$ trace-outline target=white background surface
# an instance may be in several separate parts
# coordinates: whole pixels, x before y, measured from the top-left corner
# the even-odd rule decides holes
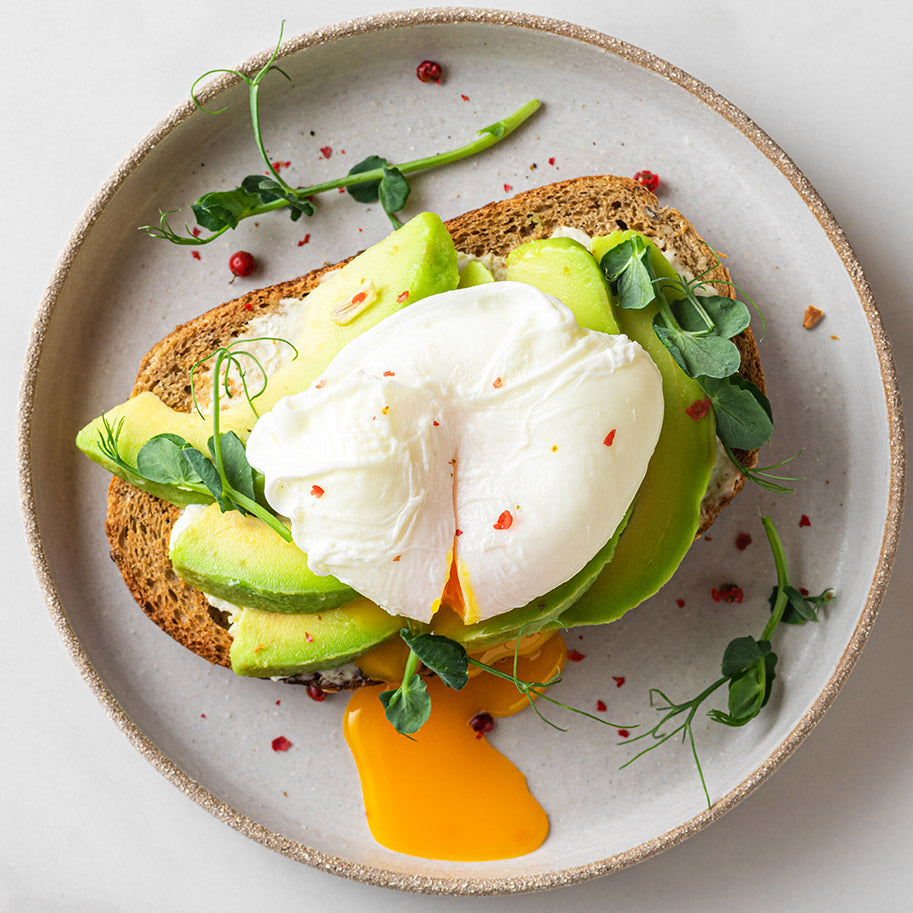
[[[909,654],[913,644],[913,542],[902,541],[893,582],[869,644],[841,696],[796,755],[760,790],[711,828],[653,860],[605,879],[542,895],[467,900],[402,895],[349,882],[305,868],[253,843],[214,819],[169,784],[131,747],[83,684],[50,622],[23,540],[15,480],[15,397],[30,325],[61,248],[90,198],[135,143],[185,96],[191,80],[210,66],[234,63],[272,44],[283,16],[290,34],[407,4],[339,0],[335,5],[237,1],[70,4],[45,0],[8,8],[4,16],[2,269],[5,294],[0,366],[5,381],[1,558],[7,590],[3,644],[5,681],[0,719],[0,910],[67,911],[286,909],[454,910],[719,911],[750,906],[809,911],[901,911],[913,908],[910,823],[913,819],[913,704],[909,699]],[[643,46],[707,83],[748,113],[801,167],[840,221],[863,264],[891,338],[906,399],[913,403],[913,277],[910,266],[913,125],[908,97],[913,78],[913,8],[906,2],[655,0],[648,4],[581,0],[504,2],[490,6],[558,16]]]

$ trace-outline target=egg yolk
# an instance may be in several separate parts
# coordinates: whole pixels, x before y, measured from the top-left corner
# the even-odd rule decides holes
[[[525,776],[469,724],[482,711],[500,717],[515,714],[528,704],[527,697],[511,682],[484,672],[471,677],[465,688],[455,692],[435,677],[426,681],[432,708],[428,722],[410,738],[396,732],[386,718],[378,694],[389,686],[361,687],[350,699],[344,718],[344,733],[359,770],[368,824],[375,840],[391,850],[415,856],[452,861],[477,861],[513,858],[537,850],[549,833],[547,815],[528,789]],[[520,646],[534,651],[518,658],[517,678],[528,681],[547,681],[560,671],[566,659],[565,643],[559,634],[524,639]],[[511,675],[515,666],[512,648],[509,657],[490,664]]]

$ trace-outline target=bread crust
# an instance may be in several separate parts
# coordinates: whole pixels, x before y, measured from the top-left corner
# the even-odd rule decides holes
[[[616,229],[637,229],[668,250],[672,249],[691,275],[705,274],[720,294],[733,296],[729,275],[716,254],[679,211],[661,206],[654,194],[628,178],[601,175],[573,179],[541,187],[454,218],[446,223],[458,251],[477,256],[491,254],[502,256],[525,241],[550,237],[560,225],[577,228],[589,235],[605,234]],[[133,597],[150,619],[174,639],[211,663],[228,667],[231,639],[225,614],[210,606],[204,596],[175,575],[169,557],[170,532],[180,510],[114,477],[108,491],[106,529],[112,557]],[[251,318],[276,310],[283,299],[301,297],[316,286],[324,273],[348,261],[311,271],[302,277],[251,292],[216,307],[182,325],[151,348],[141,362],[131,397],[150,390],[172,408],[189,411],[191,407],[190,366],[243,333]],[[764,379],[755,339],[749,328],[735,340],[743,356],[740,372],[764,390]],[[741,474],[711,499],[705,499],[698,536],[702,534],[745,483]],[[368,683],[368,678],[356,676],[344,686],[317,673],[296,679],[332,691]],[[757,451],[736,453],[745,466],[757,464]]]

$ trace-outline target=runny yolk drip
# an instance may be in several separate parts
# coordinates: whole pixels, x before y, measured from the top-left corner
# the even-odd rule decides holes
[[[513,715],[529,703],[513,683],[484,672],[472,677],[461,691],[453,691],[436,678],[426,680],[432,708],[429,720],[410,739],[398,733],[387,720],[378,695],[386,686],[363,687],[354,693],[345,711],[344,732],[360,775],[368,824],[376,841],[391,850],[419,857],[456,861],[477,861],[513,858],[536,850],[548,836],[548,816],[529,791],[524,774],[470,727],[469,721],[482,710],[499,717]],[[562,669],[567,655],[562,636],[555,634],[538,642],[536,651],[519,659],[516,677],[529,681],[547,681]],[[511,675],[514,661],[513,655],[492,665]]]

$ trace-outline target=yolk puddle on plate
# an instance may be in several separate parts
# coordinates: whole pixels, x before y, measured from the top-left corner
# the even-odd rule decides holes
[[[529,791],[524,774],[468,725],[473,716],[485,710],[493,716],[508,716],[525,708],[529,701],[512,683],[480,670],[461,691],[453,691],[436,678],[426,680],[432,706],[430,718],[410,739],[396,732],[386,718],[378,694],[389,686],[364,687],[353,693],[345,712],[344,733],[359,771],[368,823],[374,839],[388,849],[415,856],[454,861],[476,861],[512,858],[532,852],[544,842],[549,826],[545,812]],[[567,655],[562,636],[550,632],[522,639],[521,646],[534,651],[518,659],[517,677],[527,681],[547,681],[562,669]],[[477,658],[510,674],[513,670],[513,643],[499,653],[497,647]]]

